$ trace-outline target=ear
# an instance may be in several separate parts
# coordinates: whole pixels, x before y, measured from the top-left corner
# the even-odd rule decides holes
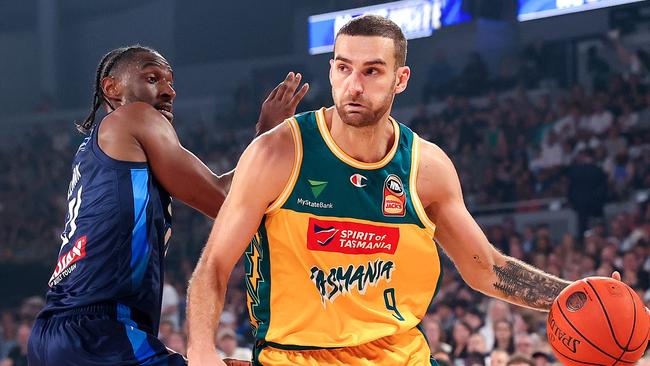
[[[111,101],[118,101],[122,99],[122,84],[115,78],[111,76],[105,76],[101,81],[101,86],[104,96]]]
[[[332,59],[330,59],[329,62],[330,66],[329,75],[330,86],[332,83],[332,75],[334,68],[335,61]]]
[[[407,87],[411,72],[409,67],[407,66],[402,66],[397,69],[396,74],[396,84],[394,88],[394,94],[398,94],[404,91]]]

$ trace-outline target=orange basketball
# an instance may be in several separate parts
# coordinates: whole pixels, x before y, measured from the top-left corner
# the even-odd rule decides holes
[[[618,366],[633,365],[642,356],[646,348],[650,333],[650,316],[638,295],[627,285],[611,278],[601,277],[590,277],[575,282],[563,290],[554,302],[547,320],[547,333],[549,342],[557,359],[565,365],[596,365]]]

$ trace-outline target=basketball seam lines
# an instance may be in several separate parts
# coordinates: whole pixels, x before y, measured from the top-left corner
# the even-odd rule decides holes
[[[636,351],[640,348],[646,344],[647,337],[647,333],[646,335],[641,343],[638,347],[632,349],[628,348],[630,347],[631,339],[634,333],[634,331],[636,324],[636,314],[637,316],[636,309],[636,302],[634,302],[634,298],[632,293],[631,293],[629,288],[626,289],[632,298],[632,300],[634,304],[634,321],[632,331],[630,337],[630,339],[625,349],[628,352],[632,352]]]
[[[615,360],[617,359],[617,357],[613,356],[607,352],[606,352],[594,344],[577,329],[566,316],[562,310],[561,305],[560,307],[558,303],[557,308],[559,309],[560,313],[573,330],[577,332],[585,341],[598,350],[602,353]]]
[[[617,362],[621,362],[634,364],[637,361],[633,362],[623,360],[623,357],[627,351],[627,347],[623,347],[618,341],[612,327],[608,314],[604,305],[598,293],[593,285],[587,280],[584,281],[591,287],[599,302],[604,315],[605,315],[612,337],[615,341],[616,345],[623,351],[619,357],[615,357],[616,361],[612,366],[614,366]],[[635,314],[634,321],[636,321],[636,304],[632,304],[634,305],[634,310]],[[628,344],[629,346],[629,341]]]
[[[596,363],[592,363],[579,360],[571,358],[572,357],[567,356],[563,353],[552,343],[550,343],[551,347],[558,353],[569,360],[576,362],[580,362],[580,363],[588,365],[601,366],[605,366],[607,365]]]
[[[620,344],[615,334],[610,320],[606,310],[605,306],[595,288],[588,280],[584,281],[591,287],[594,292],[594,293],[600,304],[607,321],[612,337],[618,347],[625,351],[625,347]]]

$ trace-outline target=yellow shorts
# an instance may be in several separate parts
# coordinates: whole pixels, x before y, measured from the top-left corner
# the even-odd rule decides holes
[[[385,337],[359,346],[334,349],[300,350],[286,350],[268,346],[262,349],[259,356],[257,365],[272,366],[298,365],[303,366],[342,366],[346,365],[357,366],[385,366],[406,365],[410,366],[437,365],[431,358],[430,350],[425,338],[418,329],[414,328],[407,333]]]

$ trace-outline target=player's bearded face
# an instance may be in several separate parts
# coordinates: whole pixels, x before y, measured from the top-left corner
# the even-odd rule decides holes
[[[390,109],[394,99],[397,76],[397,68],[395,67],[394,44],[392,39],[380,37],[356,36],[340,35],[336,42],[335,58],[331,61],[330,80],[332,87],[332,94],[338,115],[345,124],[357,127],[363,127],[377,123]]]
[[[386,113],[390,108],[394,99],[394,95],[392,91],[392,86],[382,94],[375,96],[357,95],[343,91],[342,95],[338,95],[337,90],[333,88],[332,92],[337,112],[343,122],[349,125],[357,127],[363,127],[377,123]]]

